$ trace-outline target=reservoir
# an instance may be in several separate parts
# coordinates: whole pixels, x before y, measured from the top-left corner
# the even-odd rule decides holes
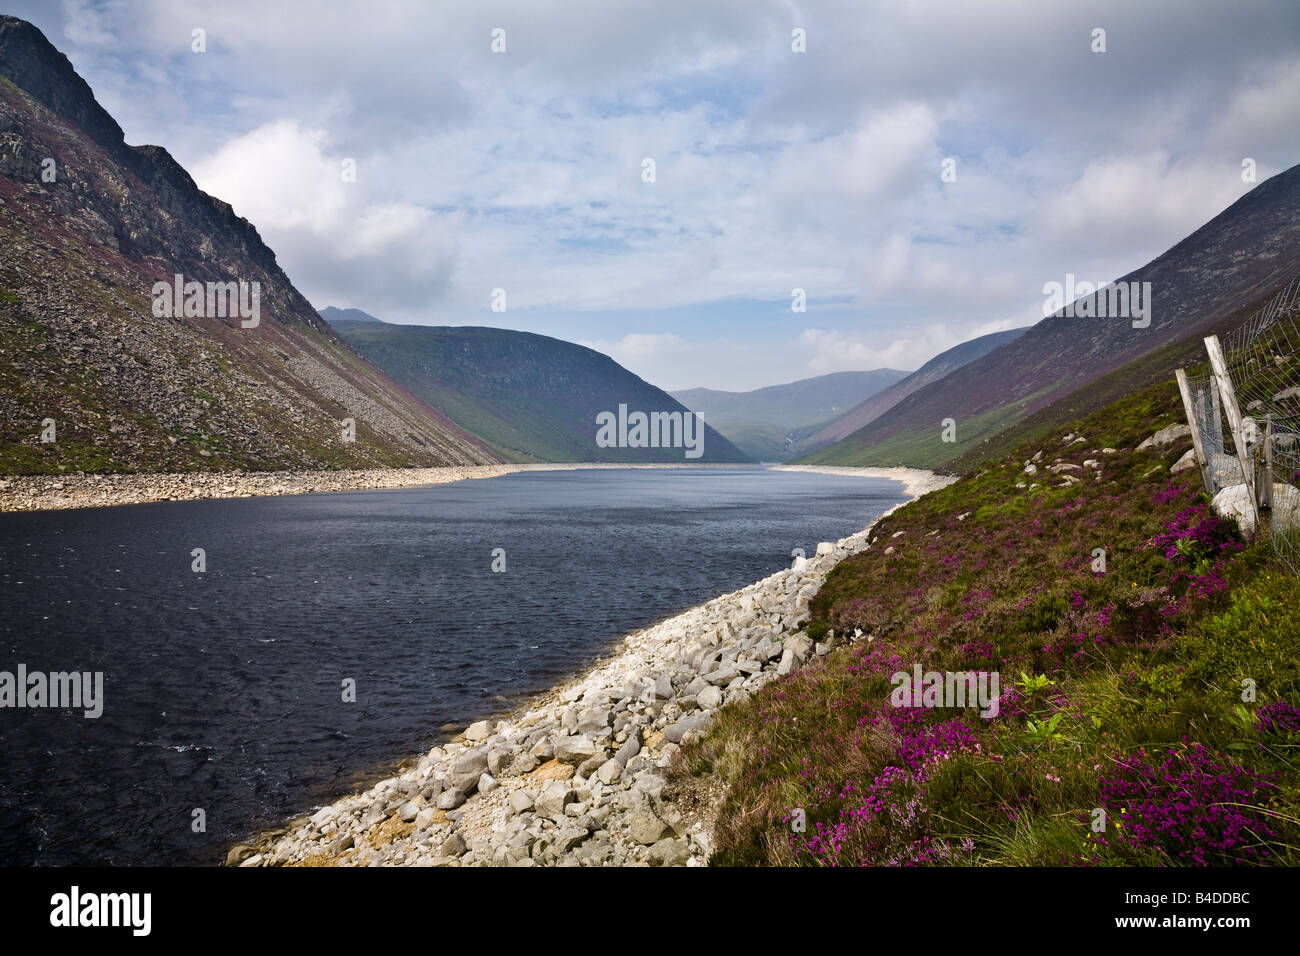
[[[792,550],[854,534],[906,496],[899,481],[744,468],[533,471],[424,488],[136,505],[97,509],[0,514],[0,671],[102,673],[102,714],[55,708],[0,708],[0,865],[217,865],[230,844],[349,792],[479,719],[509,709],[610,652],[623,635],[790,566]]]

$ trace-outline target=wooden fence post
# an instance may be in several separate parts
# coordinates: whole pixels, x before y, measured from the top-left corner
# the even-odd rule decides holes
[[[1263,461],[1259,502],[1261,508],[1271,510],[1273,502],[1273,461],[1272,438],[1272,417],[1271,413],[1266,416],[1264,434]]]
[[[1244,433],[1243,420],[1217,335],[1213,335],[1204,339],[1205,344],[1223,406],[1229,421],[1238,458],[1240,462],[1248,496],[1254,513],[1256,529],[1258,527],[1259,509],[1256,497],[1254,465],[1248,452]]]
[[[1204,448],[1200,426],[1194,403],[1190,391],[1184,369],[1180,368],[1175,371],[1176,377],[1190,429],[1194,447],[1194,451],[1206,492],[1212,496],[1215,492],[1207,455]]]

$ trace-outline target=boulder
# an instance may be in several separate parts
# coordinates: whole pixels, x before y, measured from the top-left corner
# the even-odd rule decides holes
[[[672,831],[661,819],[648,809],[642,809],[632,814],[629,823],[629,835],[634,842],[646,846],[650,846],[657,843]]]
[[[231,867],[239,865],[256,854],[254,847],[242,844],[238,844],[231,848],[227,855],[226,861],[225,865]]]
[[[440,855],[447,857],[457,857],[465,853],[468,848],[466,843],[459,831],[455,831],[441,844],[440,851]]]
[[[588,760],[596,754],[596,744],[587,736],[570,736],[558,740],[555,745],[555,757],[562,762],[573,765],[578,765]]]
[[[594,707],[582,711],[578,716],[576,728],[578,734],[596,734],[608,729],[611,721],[611,711],[604,707]]]
[[[536,800],[534,806],[535,811],[541,815],[553,818],[563,818],[565,807],[576,800],[576,796],[569,786],[567,782],[558,780],[549,780],[544,785],[540,794]]]
[[[1222,517],[1235,519],[1242,534],[1249,535],[1255,531],[1255,515],[1245,483],[1238,483],[1224,488],[1213,497],[1212,504],[1214,510]],[[1291,485],[1275,482],[1273,486],[1273,504],[1271,518],[1273,531],[1289,530],[1300,527],[1300,491]]]
[[[701,708],[708,710],[714,710],[718,708],[722,701],[722,693],[717,686],[709,686],[698,694],[697,702]]]
[[[805,662],[812,653],[814,646],[814,642],[807,634],[800,632],[786,636],[783,642],[786,650],[790,651],[800,663]]]
[[[1175,424],[1159,430],[1136,447],[1139,451],[1154,447],[1158,447],[1170,444],[1185,437],[1189,437],[1191,433],[1190,427],[1185,424]]]
[[[669,837],[659,840],[651,846],[647,856],[651,865],[664,866],[685,866],[691,855],[688,841]]]

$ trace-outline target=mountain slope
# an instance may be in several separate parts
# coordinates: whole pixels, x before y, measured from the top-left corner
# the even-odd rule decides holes
[[[933,358],[907,377],[851,408],[833,420],[814,430],[804,430],[796,434],[794,444],[798,452],[808,453],[844,438],[873,421],[912,393],[947,376],[959,368],[1020,336],[1027,329],[1021,328],[984,335],[960,344]]]
[[[750,456],[764,460],[778,460],[790,456],[790,432],[796,429],[824,422],[903,378],[908,373],[890,369],[840,372],[744,392],[731,392],[700,388],[672,392],[673,397],[697,412]]]
[[[805,460],[820,463],[951,467],[954,461],[978,459],[980,446],[995,442],[999,433],[1090,383],[1129,366],[1111,390],[1112,395],[1141,389],[1168,372],[1166,362],[1141,361],[1176,342],[1194,340],[1238,314],[1245,318],[1243,303],[1257,303],[1300,271],[1300,169],[1298,165],[1265,181],[1205,225],[1154,260],[1119,280],[1151,283],[1153,305],[1150,326],[1135,329],[1129,319],[1069,317],[1059,312],[1037,324],[1022,336],[915,393],[843,441],[814,453]],[[949,417],[956,421],[956,442],[941,441],[941,422]]]
[[[350,321],[357,322],[382,323],[381,320],[361,310],[352,308],[341,309],[330,306],[320,310],[318,314],[327,322],[331,324]]]
[[[461,464],[497,460],[486,448],[347,347],[292,285],[252,225],[202,190],[160,146],[131,147],[69,62],[29,23],[0,15],[0,472],[260,469]],[[154,283],[171,283],[177,273],[186,281],[260,284],[257,315],[161,317],[155,314]],[[355,419],[355,441],[346,441],[341,419]],[[40,441],[46,420],[54,420],[54,442]]]
[[[435,405],[460,426],[480,437],[508,461],[681,462],[748,462],[749,458],[710,427],[705,430],[702,456],[687,460],[684,448],[599,447],[596,442],[598,413],[617,413],[621,403],[631,411],[688,412],[680,402],[623,368],[608,357],[585,347],[537,334],[482,327],[439,327],[336,321],[337,330],[351,345],[416,394]]]

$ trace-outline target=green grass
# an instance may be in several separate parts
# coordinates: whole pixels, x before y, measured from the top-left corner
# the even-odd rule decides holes
[[[727,791],[715,831],[714,865],[936,864],[943,865],[1115,865],[1300,863],[1300,733],[1283,733],[1266,719],[1281,703],[1300,707],[1300,582],[1277,568],[1268,542],[1232,544],[1230,531],[1197,564],[1151,543],[1185,512],[1209,529],[1226,527],[1208,515],[1194,475],[1167,472],[1184,447],[1135,452],[1135,445],[1178,415],[1173,382],[1138,393],[1034,439],[955,483],[899,509],[877,526],[879,544],[835,567],[812,604],[808,631],[871,635],[765,687],[747,702],[723,708],[708,735],[679,755],[673,774],[715,773]],[[974,708],[890,708],[891,674],[922,670],[997,672],[1001,680],[1001,713],[987,720]],[[1057,458],[1101,460],[1100,477],[1067,487],[1040,469]],[[796,808],[807,814],[807,832],[794,833],[790,820]],[[1043,450],[1038,475],[1024,475],[1024,460]],[[1106,550],[1106,573],[1091,570],[1095,547]],[[1104,831],[1091,826],[1098,807],[1107,815]],[[1086,436],[1080,445],[1062,442],[1066,432]]]

